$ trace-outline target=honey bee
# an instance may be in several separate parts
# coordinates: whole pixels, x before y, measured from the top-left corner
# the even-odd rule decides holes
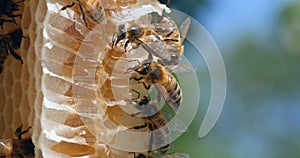
[[[134,44],[138,47],[141,45],[144,49],[152,55],[156,56],[157,57],[162,58],[167,61],[171,61],[171,56],[167,53],[166,49],[165,44],[159,34],[150,28],[143,27],[142,25],[133,24],[127,29],[123,28],[126,26],[122,25],[120,26],[115,44],[116,45],[122,40],[126,40],[125,45],[124,43],[125,53],[127,47],[129,43]]]
[[[167,152],[169,150],[170,146],[170,128],[173,128],[178,131],[186,131],[186,128],[183,122],[176,118],[171,118],[171,116],[166,113],[164,113],[159,109],[158,104],[154,101],[150,101],[148,97],[144,97],[140,99],[138,99],[137,104],[133,104],[135,107],[140,112],[134,113],[136,114],[131,114],[131,116],[138,117],[140,117],[144,119],[144,124],[130,128],[136,130],[146,128],[151,132],[150,135],[148,147],[148,155],[152,153],[158,153],[163,154]],[[173,122],[168,122],[168,119],[172,119],[175,121]],[[140,157],[145,154],[140,153],[138,157]]]
[[[175,65],[179,64],[180,60],[180,57],[183,55],[184,49],[183,43],[186,36],[188,32],[190,26],[190,22],[191,22],[190,18],[185,19],[183,23],[182,23],[180,27],[180,32],[177,27],[176,23],[168,16],[163,15],[163,16],[156,17],[156,21],[153,21],[152,25],[154,25],[155,32],[157,32],[162,38],[166,45],[167,52],[169,53],[171,57],[171,61],[166,60],[163,58],[158,62],[164,65]],[[155,14],[152,15],[155,16]]]
[[[170,154],[165,154],[162,156],[154,156],[142,154],[139,154],[135,155],[134,153],[134,158],[190,158],[190,156],[188,154],[184,153],[168,153]]]
[[[22,131],[22,125],[16,129],[15,134],[17,137],[17,139],[1,139],[0,142],[0,157],[12,157],[29,158],[33,158],[34,156],[34,145],[32,142],[31,138],[27,138],[23,139],[22,136],[23,135],[28,132],[31,128],[32,127],[27,128],[26,130]]]
[[[66,10],[64,9],[70,8],[74,6],[76,2],[78,3],[80,10],[82,14],[82,18],[86,26],[88,26],[86,18],[86,15],[92,21],[96,23],[100,23],[104,21],[105,20],[104,9],[100,0],[74,0],[72,3],[72,4],[64,6],[61,10]]]
[[[151,54],[159,58],[159,63],[163,65],[176,65],[180,63],[180,58],[183,54],[184,50],[183,42],[188,32],[190,24],[190,18],[188,18],[184,21],[180,27],[180,32],[174,21],[170,17],[166,16],[160,16],[151,22],[153,26],[144,26],[136,24],[131,24],[126,30],[122,24],[119,28],[119,33],[116,41],[116,45],[121,40],[127,39],[124,46],[126,52],[126,49],[129,43],[133,43],[137,45],[137,47],[140,45],[147,51]]]
[[[154,61],[148,59],[146,60],[145,60],[141,63],[133,68],[133,71],[137,73],[135,76],[130,77],[130,80],[134,80],[138,82],[138,83],[142,83],[145,89],[149,90],[153,84],[155,87],[158,91],[163,97],[167,105],[176,113],[182,101],[182,93],[179,84],[173,75],[167,71],[167,69],[162,65]]]
[[[21,64],[23,64],[23,60],[22,59],[14,50],[20,48],[21,42],[23,37],[21,29],[16,29],[16,30],[10,33],[2,35],[0,35],[0,69],[0,73],[2,72],[2,68],[5,61],[8,55],[11,55],[16,59],[21,61]]]
[[[14,18],[17,17],[22,17],[22,15],[20,14],[13,14],[14,12],[19,10],[19,4],[17,4],[23,2],[26,0],[21,0],[17,2],[13,2],[12,0],[0,0],[0,15],[6,15],[8,17],[12,18],[13,22],[17,25],[17,24]],[[6,20],[2,21],[5,22],[5,21]]]
[[[140,99],[138,103],[135,105],[136,107],[140,112],[133,114],[132,115],[132,116],[137,117],[141,117],[143,118],[145,123],[143,125],[137,126],[131,128],[129,129],[134,129],[136,130],[144,128],[146,128],[151,131],[150,135],[148,147],[148,152],[153,152],[164,153],[170,148],[169,144],[170,140],[170,132],[169,127],[165,124],[167,124],[167,120],[164,117],[162,113],[158,109],[158,107],[154,102],[150,101],[147,97],[143,97],[145,98]],[[155,150],[152,149],[154,148]]]

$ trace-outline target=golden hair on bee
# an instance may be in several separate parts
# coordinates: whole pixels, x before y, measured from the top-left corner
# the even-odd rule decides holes
[[[186,131],[186,127],[183,122],[176,118],[161,110],[159,106],[159,102],[155,101],[149,100],[151,98],[144,97],[134,101],[133,104],[138,111],[138,112],[130,115],[136,117],[140,117],[144,119],[144,124],[130,128],[129,129],[133,130],[137,130],[146,128],[150,134],[148,148],[146,152],[142,153],[133,153],[135,157],[147,157],[152,158],[151,154],[163,154],[162,158],[172,157],[173,155],[184,156],[183,158],[188,155],[184,153],[177,153],[165,154],[169,150],[171,141],[171,129],[178,131]],[[167,122],[171,120],[173,122]]]
[[[139,83],[143,84],[145,89],[149,90],[151,86],[155,85],[154,86],[163,97],[167,105],[176,113],[182,101],[182,93],[179,84],[173,75],[162,65],[154,61],[148,60],[144,60],[144,61],[132,69],[134,72],[130,80],[134,80],[138,82]]]
[[[125,42],[124,46],[125,52],[127,52],[127,48],[129,44],[135,48],[135,49],[141,46],[148,52],[153,55],[166,60],[168,61],[171,60],[171,56],[167,53],[164,42],[160,35],[152,29],[136,23],[129,24],[129,25],[126,29],[124,25],[119,26],[118,30],[117,39],[115,43],[116,46],[121,40],[125,40]]]
[[[177,26],[173,19],[166,15],[160,16],[156,14],[153,14],[154,19],[152,23],[154,26],[155,31],[161,36],[166,45],[166,49],[168,53],[171,57],[171,61],[166,60],[162,58],[158,62],[164,65],[176,65],[180,63],[180,59],[183,54],[184,50],[183,42],[188,32],[190,25],[191,21],[190,18],[185,19],[183,23],[181,25],[179,30]]]
[[[167,151],[170,147],[170,131],[168,126],[167,125],[167,121],[164,117],[158,106],[155,102],[149,100],[149,98],[145,97],[140,99],[134,105],[139,112],[132,114],[131,115],[135,117],[140,117],[144,119],[144,124],[130,128],[129,129],[133,130],[137,130],[146,128],[149,131],[150,135],[149,140],[148,149],[147,149],[149,153],[160,153],[162,154],[167,152]]]

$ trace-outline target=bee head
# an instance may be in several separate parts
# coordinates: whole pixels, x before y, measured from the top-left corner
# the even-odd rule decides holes
[[[136,155],[138,156],[134,158],[145,158],[147,157],[143,154],[138,154],[140,155]]]
[[[150,100],[146,97],[143,98],[139,100],[137,108],[140,110],[142,110],[148,105],[149,101]]]
[[[120,25],[118,29],[117,41],[118,41],[122,39],[126,38],[126,33],[125,26],[124,25]]]
[[[137,69],[135,71],[142,75],[147,75],[149,73],[150,69],[151,61],[146,61],[142,63],[141,66],[137,67]]]
[[[14,31],[10,34],[10,38],[14,41],[12,43],[12,47],[16,49],[19,48],[20,48],[21,43],[23,36],[22,30],[20,29],[18,29]]]
[[[140,33],[141,35],[143,31],[142,28],[136,25],[131,26],[128,30],[128,34],[133,37],[136,37],[140,35]]]

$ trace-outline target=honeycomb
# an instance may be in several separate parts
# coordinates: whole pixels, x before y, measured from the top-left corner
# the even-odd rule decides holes
[[[59,10],[64,6],[72,3],[74,1],[50,0],[31,0],[20,3],[19,13],[23,15],[22,19],[17,18],[17,25],[6,23],[1,33],[6,33],[18,28],[22,28],[24,37],[20,49],[15,51],[23,58],[23,64],[9,56],[5,62],[3,71],[0,75],[0,128],[0,138],[15,138],[14,131],[21,123],[25,127],[33,127],[30,132],[35,148],[35,157],[82,157],[86,156],[95,157],[133,157],[129,149],[119,150],[123,146],[127,146],[130,140],[135,148],[145,148],[148,142],[142,134],[138,140],[139,135],[132,136],[125,132],[127,128],[142,124],[142,119],[135,119],[124,111],[118,106],[109,106],[108,101],[113,101],[106,92],[112,89],[111,84],[107,78],[111,75],[111,71],[101,67],[102,63],[100,59],[102,54],[110,43],[109,37],[113,34],[117,26],[139,18],[154,11],[160,13],[164,10],[168,11],[167,7],[154,0],[103,0],[105,17],[111,20],[97,26],[93,21],[88,20],[88,27],[86,27],[78,5],[71,9]],[[141,11],[143,5],[148,7]],[[95,107],[95,102],[100,105]]]
[[[15,60],[10,54],[8,57],[3,66],[3,71],[0,75],[0,121],[0,127],[2,128],[0,132],[0,138],[15,138],[14,132],[16,128],[23,124],[24,127],[33,126],[34,114],[34,107],[36,95],[35,84],[34,68],[35,62],[35,56],[34,52],[30,48],[30,43],[34,41],[34,36],[29,35],[29,32],[36,30],[30,28],[30,24],[31,18],[29,2],[24,2],[20,3],[19,11],[15,12],[17,14],[23,14],[22,20],[19,17],[15,18],[17,25],[13,23],[5,23],[4,28],[1,32],[1,34],[5,34],[22,27],[24,37],[21,44],[20,49],[15,50],[22,58],[24,63],[22,65],[19,60]],[[27,23],[23,21],[28,21]]]

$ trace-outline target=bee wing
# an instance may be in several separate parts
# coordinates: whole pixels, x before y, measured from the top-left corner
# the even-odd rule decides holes
[[[164,59],[168,61],[172,60],[171,59],[171,57],[169,53],[168,54],[165,46],[165,45],[161,39],[157,39],[155,40],[151,40],[151,42],[142,42],[142,46],[146,51],[152,55],[153,55],[162,59]]]
[[[186,132],[187,131],[187,127],[184,122],[180,120],[180,119],[176,117],[176,115],[172,115],[165,111],[163,111],[163,114],[165,118],[168,122],[168,126],[174,131],[182,132]],[[170,99],[169,95],[165,89],[162,85],[158,84],[155,83],[155,86],[158,91],[160,97],[161,95],[164,99],[165,100]],[[169,100],[167,105],[170,107],[175,114],[177,113],[178,107],[174,105],[173,104],[172,106],[173,102]]]
[[[188,32],[190,26],[191,20],[192,19],[188,18],[186,19],[185,19],[183,23],[182,23],[180,27],[181,37],[181,42],[182,44]]]
[[[168,119],[168,124],[169,128],[173,131],[184,132],[186,132],[188,128],[183,121],[181,121],[175,114],[174,116],[164,111],[163,112],[163,116],[164,116],[167,121]]]
[[[161,97],[162,96],[163,97],[169,108],[170,107],[174,113],[176,113],[178,109],[177,106],[172,100],[167,91],[161,84],[156,83],[154,84],[156,89],[159,93]]]
[[[156,32],[161,35],[165,36],[169,34],[174,31],[175,28],[173,28],[177,26],[172,25],[169,23],[154,23],[153,25],[155,29]]]
[[[178,64],[180,65],[175,65],[165,66],[166,69],[170,72],[176,74],[182,74],[187,75],[193,73],[195,73],[196,69],[196,67],[192,65],[188,64]]]
[[[160,158],[190,158],[190,156],[188,154],[184,153],[169,153],[171,154],[167,154],[159,157]]]

